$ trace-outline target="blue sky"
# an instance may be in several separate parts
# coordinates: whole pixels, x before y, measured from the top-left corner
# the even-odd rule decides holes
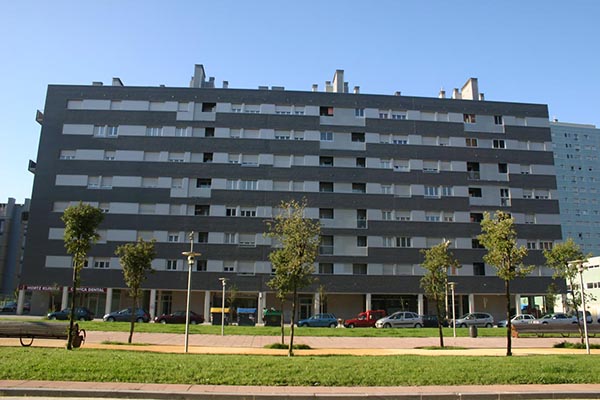
[[[600,22],[600,1],[517,0],[495,1],[327,1],[307,0],[300,2],[272,1],[136,1],[116,0],[94,1],[3,1],[0,6],[0,129],[0,203],[13,196],[20,202],[31,195],[33,177],[27,170],[28,160],[37,158],[40,127],[34,120],[36,108],[43,111],[47,84],[90,84],[93,80],[110,83],[112,76],[120,77],[127,86],[188,86],[195,62],[204,64],[208,75],[215,77],[218,84],[227,79],[233,88],[255,88],[260,85],[284,86],[288,89],[305,90],[332,78],[335,69],[343,69],[351,87],[359,85],[362,93],[392,94],[397,91],[414,96],[436,96],[442,86],[450,94],[453,87],[461,87],[468,77],[477,77],[487,100],[510,101],[549,104],[550,116],[566,122],[590,123],[600,127]]]

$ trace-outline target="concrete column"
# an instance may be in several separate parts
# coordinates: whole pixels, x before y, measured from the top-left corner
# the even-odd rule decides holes
[[[313,297],[314,301],[313,302],[313,315],[320,313],[321,300],[318,292],[316,292]]]
[[[107,314],[111,312],[112,306],[113,288],[107,288],[106,296],[105,309],[105,314]]]
[[[23,313],[24,304],[25,298],[25,291],[24,289],[20,289],[18,294],[17,305],[16,314],[18,315],[22,315]]]
[[[64,286],[62,291],[61,306],[61,310],[66,308],[69,307],[68,302],[69,287],[68,286]]]
[[[259,292],[258,295],[257,319],[257,324],[264,324],[263,313],[263,311],[266,307],[266,292]]]
[[[204,310],[204,318],[206,322],[210,322],[210,306],[211,292],[207,290],[206,292],[205,290]]]
[[[157,293],[156,289],[151,289],[150,292],[149,310],[150,316],[150,320],[153,321],[156,315],[156,297]]]
[[[418,294],[418,298],[417,301],[418,305],[418,309],[417,313],[420,315],[423,315],[424,313],[424,298],[423,294]]]
[[[371,293],[367,293],[365,296],[365,312],[366,310],[370,310],[372,309],[371,302],[372,296],[371,298]]]
[[[521,315],[521,296],[520,294],[516,294],[515,297],[515,301],[516,315]]]
[[[469,308],[469,312],[475,312],[475,299],[474,294],[469,294],[468,297]]]

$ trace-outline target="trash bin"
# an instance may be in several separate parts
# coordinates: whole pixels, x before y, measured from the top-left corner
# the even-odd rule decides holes
[[[222,313],[222,308],[216,307],[211,307],[210,309],[212,326],[213,325],[221,325]],[[228,320],[229,308],[225,308],[224,311],[225,317],[225,321],[224,325],[228,325]]]
[[[469,336],[472,338],[476,338],[478,335],[478,331],[477,326],[473,325],[472,325],[470,326],[469,327]]]
[[[263,315],[264,325],[267,326],[280,326],[281,324],[281,320],[282,316],[280,311],[273,309],[266,309],[263,311]]]
[[[238,326],[256,326],[256,314],[257,308],[237,308],[237,318]]]

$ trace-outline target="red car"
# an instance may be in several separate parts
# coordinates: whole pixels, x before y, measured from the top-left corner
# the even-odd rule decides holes
[[[385,310],[367,310],[369,311],[359,313],[357,317],[352,319],[346,320],[344,322],[344,326],[348,328],[361,327],[374,327],[377,320],[386,316]]]
[[[164,314],[160,316],[155,317],[154,322],[159,323],[165,324],[169,323],[176,324],[186,324],[186,311],[176,311],[170,314]],[[204,322],[204,316],[197,314],[190,310],[190,324],[200,324]]]

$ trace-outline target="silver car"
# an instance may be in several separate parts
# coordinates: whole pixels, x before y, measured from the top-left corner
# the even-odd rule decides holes
[[[494,323],[493,317],[487,313],[475,312],[473,313],[468,313],[459,318],[457,318],[455,322],[457,327],[467,327],[471,326],[486,327],[493,327]]]
[[[573,316],[563,313],[551,313],[545,315],[542,317],[531,322],[534,324],[542,324],[547,325],[545,324],[555,325],[576,324],[577,320],[575,316]]]
[[[393,328],[410,327],[419,328],[423,327],[423,321],[421,316],[413,312],[405,311],[399,311],[388,316],[380,319],[375,324],[376,328]]]
[[[511,319],[511,324],[514,325],[525,324],[530,323],[537,318],[530,314],[521,314],[519,315],[513,316]],[[499,328],[508,326],[507,325],[507,320],[500,320],[497,325]]]

